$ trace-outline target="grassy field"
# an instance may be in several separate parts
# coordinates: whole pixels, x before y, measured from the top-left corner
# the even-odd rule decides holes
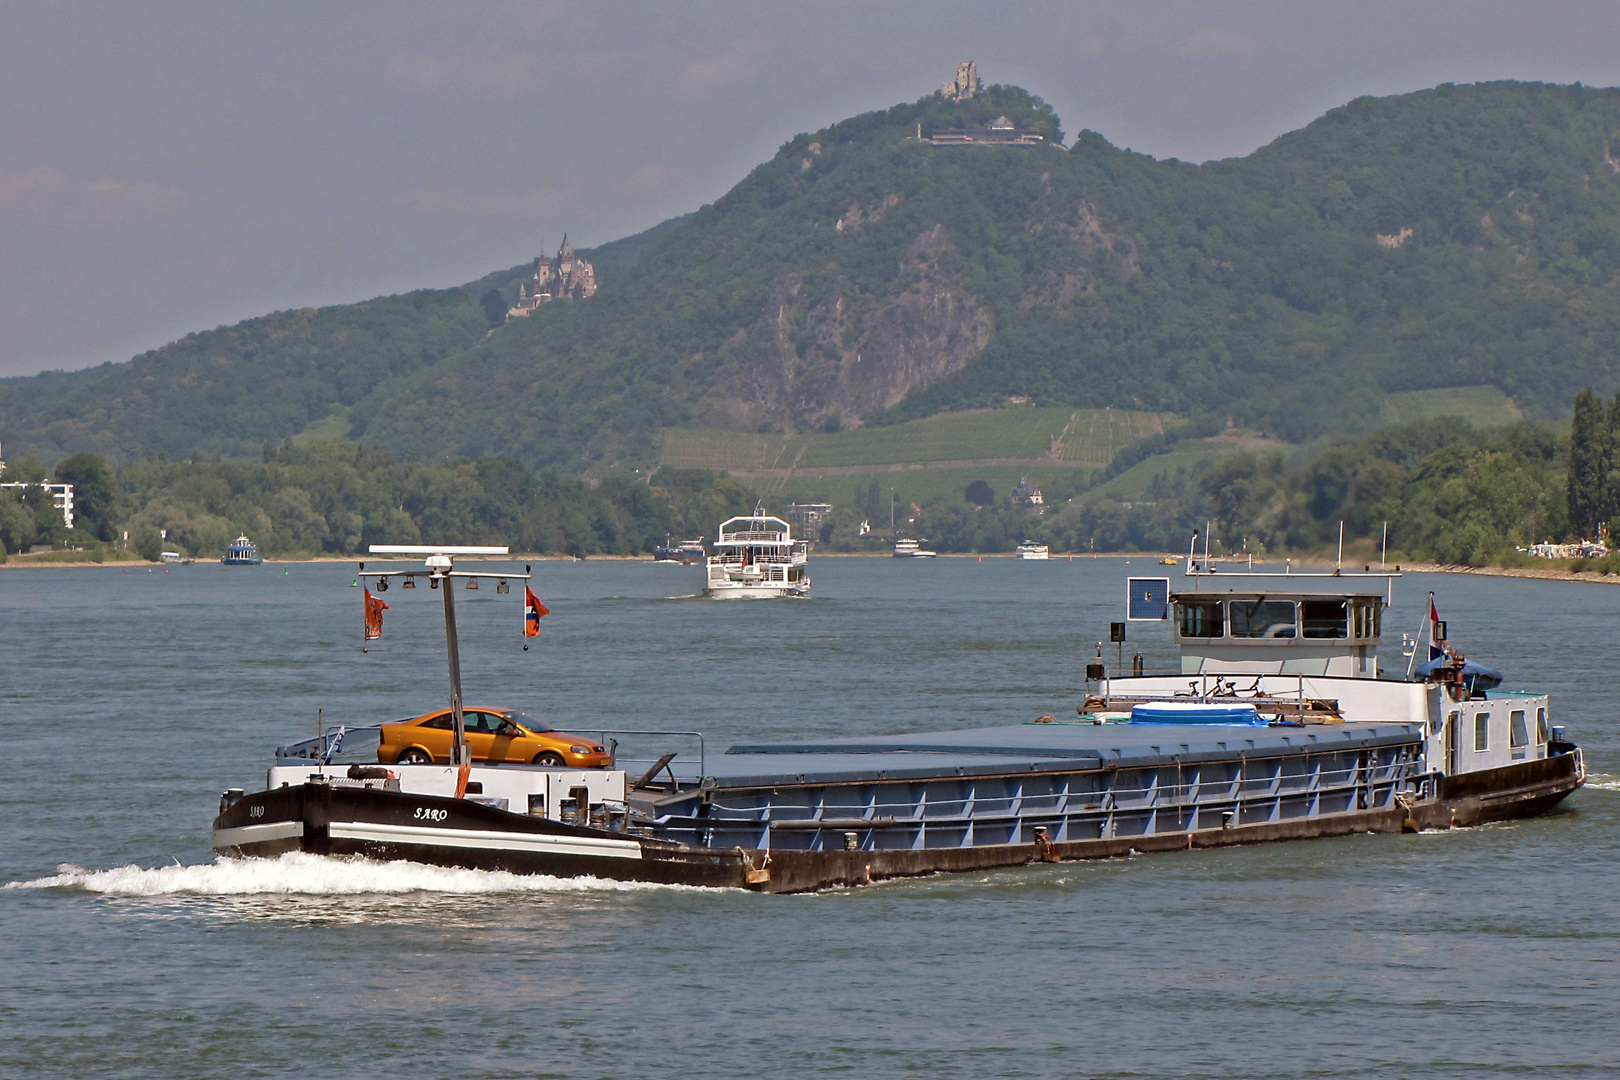
[[[1039,467],[923,468],[875,474],[817,476],[812,472],[798,473],[767,494],[784,503],[790,501],[807,502],[824,501],[846,507],[855,502],[856,489],[864,490],[875,476],[885,499],[893,489],[903,512],[913,502],[920,504],[941,496],[962,497],[964,489],[974,480],[984,479],[1000,497],[1008,496],[1022,476],[1028,475],[1037,486],[1046,486],[1055,480],[1073,478],[1077,470],[1071,467],[1057,466],[1044,469]]]
[[[1122,497],[1143,495],[1156,474],[1165,473],[1172,476],[1181,468],[1190,468],[1203,463],[1217,461],[1240,451],[1233,447],[1197,442],[1178,444],[1177,448],[1165,454],[1155,456],[1142,461],[1095,490],[1109,495]]]
[[[1038,459],[1048,452],[1049,441],[1061,433],[1069,421],[1072,409],[1021,408],[991,410],[935,417],[892,426],[857,429],[812,437],[800,466],[804,468],[1000,458]]]
[[[803,436],[771,435],[715,430],[668,429],[663,432],[660,464],[675,467],[700,468],[718,471],[746,471],[790,467],[809,439]]]
[[[1522,413],[1509,397],[1495,385],[1415,391],[1386,395],[1384,402],[1384,421],[1389,424],[1399,424],[1445,416],[1463,417],[1479,428],[1510,425],[1522,419]]]
[[[1127,445],[1145,437],[1164,433],[1163,416],[1153,413],[1105,409],[1101,410],[1079,410],[1073,413],[1063,437],[1061,459],[1106,464]]]
[[[342,408],[328,416],[309,422],[303,430],[292,437],[293,445],[306,446],[312,441],[318,439],[342,439],[348,436],[352,427],[347,408]]]
[[[1129,442],[1164,430],[1159,414],[1109,410],[1079,410],[1027,407],[950,414],[892,426],[855,429],[835,433],[794,436],[670,428],[664,432],[660,464],[731,471],[792,468],[807,469],[994,459],[1042,459],[1053,447],[1053,439],[1062,439],[1057,456],[1062,460],[1105,464]]]

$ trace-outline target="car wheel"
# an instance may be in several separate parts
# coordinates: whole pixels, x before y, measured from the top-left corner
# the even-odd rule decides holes
[[[410,748],[403,752],[398,759],[399,764],[431,764],[431,757],[424,751],[418,748]]]
[[[554,751],[542,751],[535,756],[532,764],[540,766],[561,767],[566,764],[562,756]]]

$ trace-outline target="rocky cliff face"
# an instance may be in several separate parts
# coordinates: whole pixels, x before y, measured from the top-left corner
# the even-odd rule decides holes
[[[705,424],[723,427],[750,427],[773,422],[800,429],[822,426],[832,418],[849,425],[871,410],[894,405],[911,392],[965,366],[989,341],[993,324],[989,313],[954,277],[941,271],[938,260],[951,246],[944,225],[937,225],[916,237],[901,264],[893,293],[880,297],[847,295],[843,281],[834,282],[821,296],[812,296],[801,273],[786,274],[772,281],[760,319],[731,342],[721,379],[698,413]]]

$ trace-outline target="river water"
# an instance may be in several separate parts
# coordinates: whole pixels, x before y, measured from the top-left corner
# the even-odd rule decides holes
[[[1417,574],[1397,581],[1383,658],[1396,667],[1401,630],[1417,630],[1431,588],[1459,648],[1508,674],[1508,686],[1551,691],[1554,721],[1585,747],[1594,782],[1543,819],[1446,833],[1359,837],[937,877],[803,897],[622,885],[293,857],[274,862],[216,863],[207,842],[222,787],[260,787],[273,746],[313,735],[317,707],[329,723],[367,723],[421,712],[446,700],[439,594],[390,590],[385,637],[363,654],[352,565],[310,564],[233,569],[201,564],[187,568],[0,571],[0,1077],[254,1077],[299,1072],[330,1076],[599,1077],[651,1076],[1201,1077],[1586,1075],[1620,1068],[1620,733],[1613,702],[1620,587]],[[1087,657],[1121,613],[1126,575],[1162,573],[1152,560],[814,559],[814,599],[730,604],[693,599],[702,571],[629,562],[536,563],[535,589],[552,610],[533,649],[521,650],[518,594],[458,593],[467,700],[519,706],[566,728],[700,728],[713,754],[734,741],[982,726],[1073,710]],[[1165,628],[1132,624],[1132,643],[1156,667],[1171,658]]]

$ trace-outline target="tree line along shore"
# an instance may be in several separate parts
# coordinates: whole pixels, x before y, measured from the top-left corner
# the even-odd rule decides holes
[[[1047,487],[1045,514],[981,483],[916,503],[876,485],[831,512],[816,540],[822,553],[881,552],[893,541],[861,533],[893,501],[902,506],[895,533],[922,538],[941,553],[999,554],[1027,541],[1046,543],[1056,555],[1123,552],[1182,552],[1196,530],[1214,556],[1265,560],[1333,553],[1342,527],[1347,558],[1450,566],[1558,569],[1576,577],[1620,573],[1620,556],[1548,561],[1527,554],[1533,543],[1600,537],[1620,511],[1620,396],[1606,402],[1587,391],[1578,398],[1570,426],[1530,423],[1480,430],[1457,418],[1438,418],[1387,428],[1368,436],[1177,465],[1153,474],[1138,497],[1102,493],[1110,473],[1152,458],[1164,435],[1127,447],[1110,470],[1072,470],[1071,490]],[[0,542],[9,556],[48,546],[25,562],[157,561],[163,551],[216,559],[235,536],[246,533],[271,558],[347,557],[374,543],[501,544],[542,557],[644,556],[667,538],[710,537],[722,519],[774,504],[729,475],[698,469],[621,470],[599,481],[571,479],[499,456],[436,463],[404,460],[335,438],[265,446],[259,462],[146,460],[115,466],[95,455],[73,455],[53,468],[28,457],[8,468],[7,481],[55,480],[75,484],[75,527],[68,530],[42,487],[0,491]]]

